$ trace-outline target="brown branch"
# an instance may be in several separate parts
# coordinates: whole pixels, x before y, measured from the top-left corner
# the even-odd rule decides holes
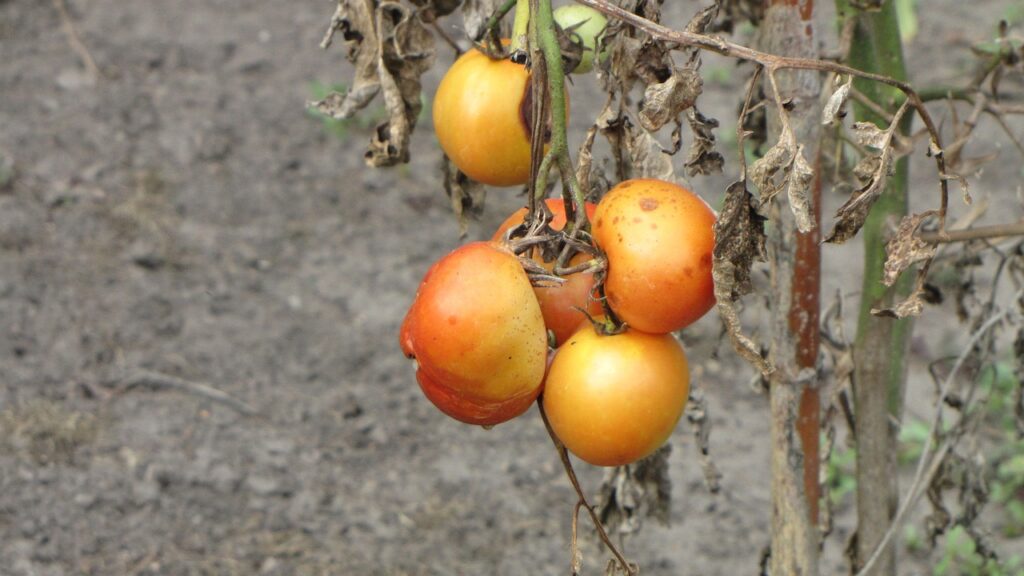
[[[590,516],[600,539],[613,555],[628,576],[637,576],[638,572],[635,566],[629,563],[611,540],[604,528],[595,509],[587,500],[577,478],[567,450],[563,443],[559,440],[550,423],[542,402],[542,397],[536,402],[546,429],[558,453],[566,474],[578,497],[577,507],[574,512],[574,518],[580,507],[585,508]]]
[[[928,232],[922,232],[917,235],[922,241],[933,244],[937,244],[984,239],[1000,239],[1015,236],[1024,236],[1024,221],[1014,223],[983,226],[960,230],[952,230]]]

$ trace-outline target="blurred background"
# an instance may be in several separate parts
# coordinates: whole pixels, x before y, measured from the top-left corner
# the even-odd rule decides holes
[[[378,171],[364,166],[363,150],[384,109],[377,101],[351,121],[330,121],[306,111],[306,103],[352,82],[342,46],[318,49],[335,5],[327,0],[135,0],[0,0],[0,574],[14,576],[104,575],[569,574],[570,519],[575,498],[536,412],[488,431],[455,423],[424,400],[397,345],[397,327],[427,266],[462,242],[442,182],[429,113],[417,125],[410,164]],[[689,425],[681,423],[673,437],[671,525],[650,522],[624,546],[646,575],[754,574],[769,537],[767,399],[750,385],[754,373],[733,352],[714,312],[681,335],[691,357],[694,381],[708,397],[712,456],[724,476],[719,494],[707,492]],[[907,53],[915,84],[959,84],[976,66],[970,45],[994,38],[999,18],[1009,18],[1019,36],[1024,14],[1017,0],[930,0],[919,4]],[[727,173],[689,182],[714,206],[736,171],[735,117],[749,68],[707,56],[701,111],[722,121],[718,133]],[[987,120],[969,153],[998,156],[971,177],[972,195],[993,205],[981,223],[1020,219],[1021,157],[996,123]],[[927,309],[916,330],[908,418],[926,419],[931,409],[930,358],[958,352],[965,332],[949,303]],[[825,249],[824,300],[842,292],[850,318],[856,309],[861,249],[857,241]],[[594,78],[573,79],[571,145],[574,151],[601,103]],[[515,188],[489,192],[484,215],[470,226],[468,240],[485,238],[524,200]],[[844,572],[842,551],[852,526],[849,491],[836,494],[837,527],[826,545],[822,574]],[[937,206],[934,165],[920,152],[913,163],[915,209]],[[996,544],[1007,555],[1024,555],[1024,544],[996,509],[990,515]],[[928,574],[946,551],[907,550],[907,574]],[[424,79],[426,104],[454,53],[439,42],[437,65]],[[681,28],[701,4],[667,2],[665,22]],[[583,550],[586,573],[602,573],[607,555],[587,536]],[[595,495],[603,470],[579,464],[584,487]],[[826,189],[826,216],[842,203],[844,195]],[[465,46],[459,18],[440,24]],[[835,49],[834,30],[822,20],[823,48]],[[747,314],[754,331],[761,321],[756,301]],[[739,30],[737,40],[752,43],[751,31]],[[1019,121],[1008,129],[1024,139]],[[953,214],[968,210],[957,198]]]

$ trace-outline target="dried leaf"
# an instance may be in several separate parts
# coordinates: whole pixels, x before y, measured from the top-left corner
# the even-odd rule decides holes
[[[668,471],[668,458],[671,452],[671,444],[665,444],[651,455],[635,463],[619,467],[606,471],[602,484],[597,508],[601,522],[610,533],[626,534],[639,530],[645,518],[651,517],[663,524],[668,524],[671,501],[671,482]]]
[[[663,82],[649,84],[646,88],[638,116],[641,126],[647,130],[653,132],[658,130],[666,124],[673,121],[678,121],[679,114],[692,107],[702,90],[702,79],[696,71],[685,68],[676,68],[668,79]]]
[[[836,213],[836,221],[830,234],[825,238],[825,242],[840,244],[856,235],[864,224],[871,207],[884,190],[889,175],[893,166],[893,149],[890,145],[882,150],[881,154],[868,156],[861,160],[854,169],[855,176],[865,183],[862,187],[853,191],[850,198]]]
[[[333,94],[311,106],[335,119],[346,119],[370,103],[381,92],[389,119],[376,126],[365,160],[372,166],[388,166],[409,160],[409,139],[422,107],[420,77],[432,66],[434,55],[434,35],[424,26],[419,9],[412,9],[394,1],[340,0],[323,45],[328,47],[335,32],[341,31],[348,51],[348,58],[355,66],[355,75],[351,88],[344,96]],[[445,10],[444,2],[439,2],[424,8],[434,11],[439,6]]]
[[[693,138],[685,165],[688,176],[701,175],[707,175],[721,172],[724,165],[724,157],[714,149],[716,140],[713,130],[720,125],[715,118],[706,118],[695,106],[686,111]]]
[[[465,0],[461,9],[463,17],[464,27],[467,37],[473,39],[481,39],[486,32],[486,25],[487,21],[497,8],[502,4],[502,0]],[[502,37],[507,37],[511,30],[509,26],[502,25]],[[507,18],[504,20],[511,20]]]
[[[890,134],[887,130],[883,130],[871,122],[855,122],[851,129],[851,134],[852,138],[858,145],[873,148],[877,150],[882,150],[888,147]]]
[[[716,1],[715,3],[698,11],[686,26],[686,31],[695,34],[705,34],[712,23],[719,13],[720,3]]]
[[[935,215],[936,211],[928,211],[923,213],[905,216],[901,221],[895,234],[886,245],[887,257],[884,267],[883,283],[887,286],[892,286],[902,272],[916,263],[933,257],[938,245],[924,242],[916,234],[922,222]]]
[[[443,155],[442,166],[444,174],[444,189],[450,200],[452,209],[458,223],[460,238],[467,235],[469,218],[478,218],[482,215],[486,193],[486,188],[481,184],[471,179],[459,170],[447,157]]]
[[[753,196],[747,189],[744,181],[737,181],[726,190],[725,204],[715,224],[715,247],[713,253],[713,275],[717,308],[736,351],[765,375],[771,372],[771,367],[761,354],[760,349],[750,338],[744,335],[735,302],[752,291],[751,270],[755,261],[766,261],[764,224],[766,219],[758,213]]]
[[[775,197],[785,184],[784,180],[780,182],[775,176],[783,172],[792,162],[795,150],[791,142],[793,136],[785,137],[788,132],[784,132],[777,143],[769,149],[766,154],[753,163],[749,171],[750,179],[758,190],[761,204],[766,205]]]
[[[709,443],[711,426],[711,421],[708,415],[708,410],[703,388],[696,385],[690,387],[689,398],[686,409],[686,417],[693,429],[696,445],[700,451],[700,460],[706,486],[710,493],[715,494],[719,492],[722,474],[718,469],[710,455]]]
[[[799,145],[797,149],[791,166],[786,177],[787,187],[787,194],[791,209],[794,215],[798,230],[802,233],[806,233],[814,229],[815,225],[813,202],[811,186],[814,174],[803,153],[803,145]]]
[[[822,116],[822,124],[827,125],[831,124],[835,121],[838,114],[839,114],[848,98],[850,90],[852,86],[852,76],[850,76],[846,82],[840,85],[830,97],[823,109]]]
[[[924,306],[923,295],[923,291],[915,290],[908,298],[893,307],[887,308],[875,308],[870,311],[873,315],[881,317],[889,317],[899,319],[919,315]]]

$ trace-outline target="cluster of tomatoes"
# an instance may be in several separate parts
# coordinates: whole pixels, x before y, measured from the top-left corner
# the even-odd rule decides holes
[[[435,263],[427,272],[401,327],[400,343],[404,353],[417,361],[416,377],[425,396],[447,415],[463,422],[489,427],[521,415],[540,397],[553,431],[567,448],[585,462],[608,466],[627,464],[648,455],[666,441],[683,412],[689,394],[689,373],[685,351],[671,333],[696,321],[713,306],[712,260],[714,213],[701,198],[677,184],[656,180],[629,180],[613,188],[596,205],[586,204],[595,255],[578,251],[566,267],[583,271],[565,276],[562,282],[533,286],[506,236],[525,221],[526,208],[512,214],[489,241],[466,244]],[[470,51],[451,67],[435,96],[434,115],[438,139],[451,160],[471,178],[497,186],[521,184],[530,176],[529,123],[523,121],[522,109],[530,78],[523,66]],[[560,232],[566,224],[564,201],[549,199],[550,229]],[[626,327],[611,334],[597,318],[609,310]],[[546,261],[538,248],[525,255],[554,274],[555,261]]]

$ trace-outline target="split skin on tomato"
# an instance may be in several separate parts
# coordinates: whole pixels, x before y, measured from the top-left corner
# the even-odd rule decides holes
[[[563,283],[556,285],[535,286],[534,290],[542,312],[546,327],[554,333],[556,346],[561,345],[579,326],[586,316],[580,310],[585,310],[593,317],[602,313],[601,304],[591,297],[595,279],[592,272],[581,272],[566,276]],[[549,225],[555,231],[561,231],[566,223],[564,200],[549,198],[545,202],[553,217]],[[511,215],[499,227],[492,239],[499,240],[511,229],[523,223],[528,209],[522,208]],[[544,262],[539,249],[535,249],[530,254],[531,258],[549,271],[553,270],[555,262]],[[576,254],[570,260],[567,266],[572,267],[586,263],[593,256],[581,252]],[[586,203],[585,208],[589,218],[593,217],[597,205]]]
[[[458,58],[442,79],[434,98],[433,107],[434,128],[440,145],[448,157],[463,172],[477,182],[499,187],[517,186],[527,183],[530,173],[530,135],[532,131],[532,109],[529,73],[524,66],[507,59],[493,60],[478,50],[472,49]]]
[[[594,242],[607,254],[608,265],[605,293],[612,310],[628,325],[648,333],[666,333],[686,327],[704,315],[715,303],[712,273],[712,253],[714,246],[714,212],[699,196],[676,184],[652,179],[639,179],[622,182],[607,193],[598,204],[593,227]]]
[[[686,355],[681,345],[669,334],[653,335],[630,329],[618,335],[600,335],[588,321],[557,350],[546,379],[542,402],[553,430],[568,450],[584,461],[598,466],[619,466],[634,462],[652,453],[668,439],[682,414],[689,395],[689,375]]]
[[[463,422],[482,425],[498,424],[525,412],[540,393],[546,367],[547,341],[543,318],[531,285],[517,258],[499,243],[477,242],[460,247],[433,265],[424,278],[402,325],[399,340],[404,354],[417,360],[417,381],[428,399],[446,414]]]

